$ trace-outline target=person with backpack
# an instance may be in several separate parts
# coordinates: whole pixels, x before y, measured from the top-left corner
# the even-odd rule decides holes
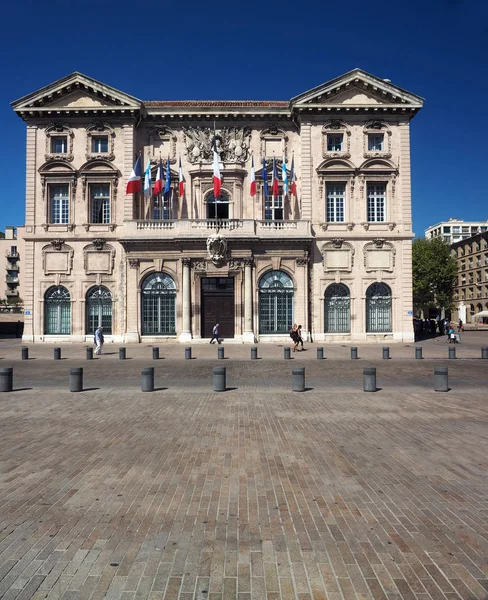
[[[99,326],[96,330],[94,336],[94,344],[96,345],[95,354],[100,355],[101,355],[104,342],[103,329],[103,327]]]
[[[299,343],[298,329],[296,324],[295,323],[290,331],[290,336],[294,344],[293,348],[293,352],[295,352],[297,347]]]

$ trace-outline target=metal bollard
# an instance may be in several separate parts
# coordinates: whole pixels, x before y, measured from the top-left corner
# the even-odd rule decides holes
[[[226,390],[226,367],[215,367],[213,370],[213,386],[215,392],[221,392]]]
[[[423,359],[422,354],[422,347],[416,347],[415,350],[415,358],[418,359]]]
[[[251,358],[252,360],[256,360],[257,358],[257,347],[252,347],[251,350]]]
[[[55,349],[54,347],[54,360],[60,360],[61,358],[61,349],[60,347],[56,347]]]
[[[482,347],[481,352],[481,358],[484,359],[488,359],[488,347]]]
[[[70,392],[81,392],[83,389],[83,368],[70,368]]]
[[[324,359],[324,348],[322,347],[318,347],[317,350],[317,359],[320,360]]]
[[[363,391],[368,392],[376,392],[377,389],[376,384],[376,367],[367,367],[363,369]]]
[[[150,392],[154,391],[154,367],[144,367],[141,373],[142,377],[141,390],[144,392]]]
[[[192,357],[192,348],[190,347],[186,347],[185,350],[185,358],[186,360],[190,360]]]
[[[218,359],[224,359],[224,349],[223,347],[219,347],[218,350]]]
[[[358,359],[358,351],[357,347],[352,347],[351,350],[351,359],[353,360]]]
[[[29,349],[26,347],[22,347],[21,350],[21,356],[22,360],[28,360],[29,358]]]
[[[93,348],[89,347],[90,348],[86,348],[86,360],[92,360],[93,358]]]
[[[0,371],[0,392],[11,392],[13,389],[13,368],[2,368]]]
[[[159,347],[153,347],[152,352],[153,361],[154,360],[159,360]]]
[[[449,354],[448,358],[451,359],[456,359],[456,348],[454,347],[450,347],[449,349],[448,347]]]
[[[383,347],[383,359],[387,360],[390,359],[389,348],[390,347]]]
[[[305,367],[299,367],[292,370],[292,391],[297,392],[305,392]]]
[[[119,349],[119,359],[121,360],[125,360],[126,358],[126,348],[124,347],[120,348]]]
[[[291,349],[289,347],[285,347],[284,350],[284,359],[291,359]]]
[[[445,392],[449,391],[448,384],[448,367],[435,367],[434,370],[435,387],[435,391],[441,392]]]

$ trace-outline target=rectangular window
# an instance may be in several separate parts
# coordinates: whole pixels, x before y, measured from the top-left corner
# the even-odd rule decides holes
[[[283,199],[283,191],[281,185],[279,188],[278,195],[274,197],[271,195],[265,196],[265,214],[264,216],[265,220],[273,221],[284,220]],[[271,186],[272,185],[268,184],[268,191],[271,191]]]
[[[345,184],[327,184],[326,213],[326,218],[327,222],[344,222],[345,206]]]
[[[64,154],[68,152],[67,145],[67,136],[53,136],[51,139],[51,152],[55,154]]]
[[[368,134],[368,151],[384,151],[384,134]]]
[[[98,184],[96,185],[90,185],[91,220],[91,223],[99,223],[103,224],[110,223],[110,184]]]
[[[67,224],[69,216],[69,185],[50,185],[50,224]]]
[[[332,152],[337,152],[343,150],[343,134],[327,134],[327,151]]]
[[[386,222],[386,185],[382,182],[377,184],[367,184],[367,218],[368,222]]]
[[[97,137],[92,137],[92,152],[95,153],[108,153],[108,136],[95,136]]]

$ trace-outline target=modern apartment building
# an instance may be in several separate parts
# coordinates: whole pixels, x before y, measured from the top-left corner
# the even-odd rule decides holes
[[[458,283],[454,294],[455,308],[453,319],[457,320],[461,318],[464,323],[482,322],[487,323],[488,319],[480,319],[472,316],[480,312],[488,310],[488,230],[468,239],[452,244],[451,251],[458,263]]]
[[[222,338],[238,342],[289,341],[288,331],[295,322],[317,341],[413,341],[412,321],[410,123],[422,106],[423,98],[357,68],[288,100],[143,101],[80,73],[71,74],[12,103],[13,109],[26,123],[25,327],[24,341],[91,341],[95,326],[103,324],[107,341],[128,342],[188,341],[209,339],[213,325],[219,321]],[[126,194],[126,185],[138,155],[154,181],[163,162],[164,193]],[[222,179],[221,193],[214,198],[212,161],[215,147]],[[181,195],[179,185],[180,159],[185,188]],[[272,192],[273,170],[279,181],[278,191]],[[250,193],[253,176],[256,182],[256,195]],[[292,193],[291,182],[296,178],[297,194]]]
[[[23,227],[6,226],[5,233],[0,232],[0,268],[3,278],[3,289],[0,289],[0,298],[6,300],[11,307],[23,302],[24,287],[23,286],[23,278],[24,274],[22,261],[24,257],[23,254]]]
[[[479,233],[488,231],[488,221],[465,222],[465,221],[453,218],[450,218],[448,221],[442,222],[430,227],[425,230],[425,238],[430,239],[437,237],[442,237],[447,243],[452,244],[471,237]]]

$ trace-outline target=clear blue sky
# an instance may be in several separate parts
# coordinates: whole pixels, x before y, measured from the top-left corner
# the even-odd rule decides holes
[[[403,3],[390,0],[353,0],[327,3],[322,0],[266,3],[249,0],[234,3],[227,0],[147,3],[81,0],[27,0],[21,3],[7,2],[2,11],[0,113],[2,128],[2,170],[4,178],[0,203],[0,227],[24,224],[25,162],[25,124],[11,111],[10,102],[76,70],[144,100],[167,99],[288,99],[352,69],[359,67],[427,99],[423,109],[411,124],[414,233],[421,235],[427,226],[454,216],[467,220],[488,220],[487,166],[488,160],[488,0],[412,0]]]

